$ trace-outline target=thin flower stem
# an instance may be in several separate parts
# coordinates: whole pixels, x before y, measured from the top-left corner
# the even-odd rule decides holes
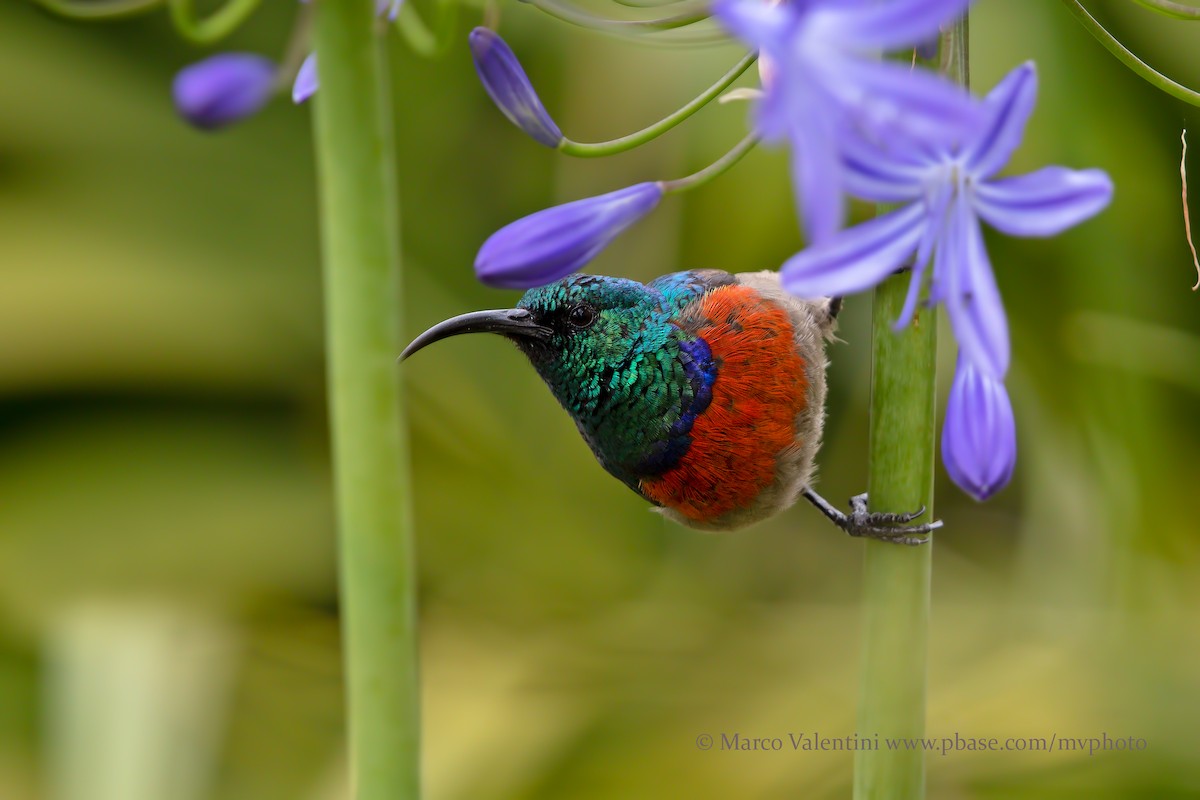
[[[37,4],[49,11],[64,17],[76,19],[107,19],[133,15],[151,10],[162,4],[165,0],[36,0]]]
[[[594,143],[581,143],[566,139],[558,146],[558,150],[564,154],[579,157],[597,157],[610,155],[632,149],[656,138],[690,117],[718,96],[743,74],[758,58],[756,51],[747,54],[711,86],[681,108],[659,121],[635,133],[606,142]]]
[[[1134,72],[1152,85],[1171,96],[1191,105],[1200,106],[1200,94],[1193,90],[1168,78],[1155,70],[1136,56],[1109,32],[1076,0],[1062,0],[1068,9],[1095,38],[1119,60]]]
[[[1175,19],[1186,20],[1200,20],[1200,8],[1186,5],[1168,0],[1132,0],[1137,4],[1147,9]]]
[[[618,4],[626,7],[644,9],[650,8],[663,9],[682,2],[689,2],[689,0],[613,0]]]
[[[1182,188],[1181,195],[1185,233],[1190,251],[1193,257],[1193,261],[1197,274],[1197,282],[1192,286],[1193,291],[1200,290],[1200,256],[1195,245],[1191,225],[1188,204],[1186,158],[1187,149],[1186,136],[1186,128],[1181,133],[1181,141],[1182,147],[1180,169]]]
[[[197,18],[192,0],[167,0],[168,9],[174,26],[181,35],[197,44],[210,44],[226,37],[239,27],[259,5],[260,0],[228,0],[217,10],[202,20]]]
[[[660,182],[665,194],[677,193],[694,189],[706,184],[727,171],[759,143],[760,139],[756,134],[750,134],[743,139],[716,161],[699,171],[683,178]]]
[[[455,25],[459,6],[458,2],[443,2],[439,0],[434,6],[432,14],[432,24],[423,19],[414,2],[402,3],[396,24],[402,36],[414,52],[425,58],[437,58],[445,54],[453,41],[453,35],[456,31]]]
[[[400,283],[397,198],[387,74],[372,0],[343,0],[317,3],[314,30],[322,84],[314,104],[325,293],[329,398],[339,543],[339,564],[351,778],[357,800],[415,800],[419,795],[419,714],[417,678],[415,563],[407,441],[395,357],[400,335]]]
[[[675,6],[677,13],[660,18],[637,20],[625,20],[600,17],[579,10],[556,0],[521,0],[563,22],[595,30],[624,31],[643,29],[657,31],[674,29],[691,25],[709,18],[711,14],[707,0],[700,2],[693,0],[683,0]]]
[[[868,481],[871,512],[907,512],[924,506],[926,512],[921,521],[932,519],[934,454],[935,450],[937,315],[932,311],[919,312],[906,330],[895,334],[892,326],[901,313],[911,275],[903,274],[889,278],[875,290],[872,316],[872,381]],[[865,541],[864,576],[863,662],[857,728],[859,737],[920,739],[925,731],[932,541],[921,546],[907,547],[875,540]],[[925,795],[925,756],[921,748],[875,749],[855,753],[854,800],[919,799]],[[967,85],[967,22],[966,17],[940,37],[941,70],[961,85]]]
[[[291,86],[303,62],[312,50],[313,3],[300,5],[289,38],[279,63],[278,78],[280,89]]]

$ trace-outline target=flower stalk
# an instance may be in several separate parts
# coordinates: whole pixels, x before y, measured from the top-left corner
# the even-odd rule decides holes
[[[162,4],[165,0],[35,0],[41,7],[52,13],[66,18],[78,20],[105,20],[140,14],[154,9]]]
[[[258,7],[260,0],[227,0],[213,13],[202,19],[197,16],[192,0],[167,0],[167,5],[173,23],[180,34],[194,43],[204,45],[211,44],[228,36],[241,26],[245,21]]]
[[[934,458],[936,439],[936,371],[937,315],[931,310],[919,311],[904,331],[898,334],[892,328],[905,306],[909,275],[895,275],[875,289],[872,316],[872,376],[868,484],[871,512],[903,512],[924,506],[926,513],[922,520],[932,519]],[[863,664],[857,727],[860,736],[920,738],[924,735],[925,723],[932,542],[912,548],[873,540],[865,541],[864,576]],[[857,751],[854,770],[854,800],[925,797],[924,752],[914,749]],[[968,85],[966,16],[941,35],[941,71],[960,85]]]
[[[682,0],[669,6],[675,13],[662,17],[650,19],[614,19],[601,17],[579,10],[571,5],[552,0],[521,0],[563,22],[588,29],[615,32],[654,31],[672,30],[689,26],[708,19],[711,14],[709,0]]]
[[[662,119],[639,131],[616,139],[604,142],[586,143],[565,139],[558,145],[558,150],[567,155],[586,158],[607,156],[627,151],[654,139],[683,122],[720,95],[758,59],[758,53],[753,51],[743,57],[712,85],[686,104]]]
[[[1077,19],[1105,48],[1128,68],[1149,83],[1165,93],[1181,101],[1194,106],[1200,106],[1200,93],[1163,75],[1140,59],[1096,20],[1078,0],[1062,0],[1067,8]]]
[[[328,363],[328,382],[339,543],[339,568],[351,782],[356,800],[404,800],[418,797],[419,729],[417,678],[415,569],[407,441],[395,355],[400,336],[400,286],[397,195],[385,63],[378,36],[373,0],[344,0],[316,4],[314,31],[321,72],[321,89],[315,104],[315,142],[319,176]]]

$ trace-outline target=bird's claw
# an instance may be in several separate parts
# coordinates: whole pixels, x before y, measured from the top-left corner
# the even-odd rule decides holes
[[[851,514],[846,514],[835,508],[812,490],[806,488],[803,495],[815,505],[835,524],[854,538],[872,538],[887,542],[914,546],[928,542],[927,534],[943,526],[940,520],[913,526],[907,525],[925,513],[924,506],[913,512],[903,513],[868,512],[868,496],[865,492],[850,499]]]

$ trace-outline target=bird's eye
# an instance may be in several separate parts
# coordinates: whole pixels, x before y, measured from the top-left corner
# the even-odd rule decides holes
[[[570,325],[576,328],[586,328],[594,322],[597,316],[594,308],[587,304],[579,304],[570,309],[568,316],[568,321]]]

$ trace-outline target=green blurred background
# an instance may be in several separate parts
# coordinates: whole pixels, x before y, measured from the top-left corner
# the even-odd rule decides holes
[[[69,24],[25,2],[0,2],[0,725],[0,798],[7,800],[346,799],[332,517],[324,410],[320,282],[308,109],[279,100],[257,117],[215,136],[195,132],[174,117],[169,92],[173,71],[203,55],[174,36],[163,13],[107,24]],[[1012,325],[1020,458],[1012,486],[984,506],[967,499],[939,472],[937,513],[947,522],[935,552],[928,734],[938,737],[1142,737],[1141,752],[956,753],[928,758],[930,798],[1200,797],[1200,529],[1195,502],[1200,484],[1200,305],[1179,212],[1179,132],[1200,115],[1156,92],[1114,62],[1055,2],[980,0],[972,20],[972,81],[983,90],[1025,58],[1039,62],[1041,98],[1014,171],[1055,163],[1108,169],[1118,192],[1104,215],[1053,241],[988,239]],[[521,355],[497,338],[461,337],[423,353],[401,368],[410,398],[419,552],[426,786],[430,799],[848,797],[851,754],[699,752],[698,734],[845,736],[853,731],[859,661],[860,550],[805,506],[737,535],[705,535],[670,525],[600,469]],[[642,151],[598,162],[572,162],[535,145],[506,123],[478,86],[464,42],[481,11],[468,8],[446,57],[422,61],[391,38],[404,238],[406,337],[451,314],[514,303],[516,295],[479,287],[470,268],[476,248],[496,227],[545,205],[703,167],[745,131],[745,105],[713,108]],[[705,87],[739,55],[735,47],[650,49],[569,29],[515,3],[502,5],[502,29],[567,134],[590,141],[638,129]],[[761,151],[705,190],[669,201],[597,259],[594,270],[644,279],[679,268],[772,269],[799,247],[783,151]],[[865,488],[869,297],[851,298],[833,357],[821,489],[843,499]],[[1112,0],[1097,9],[1134,50],[1182,82],[1200,83],[1200,31]],[[274,0],[227,45],[278,55],[296,8]],[[952,340],[942,328],[942,397],[954,366]]]

